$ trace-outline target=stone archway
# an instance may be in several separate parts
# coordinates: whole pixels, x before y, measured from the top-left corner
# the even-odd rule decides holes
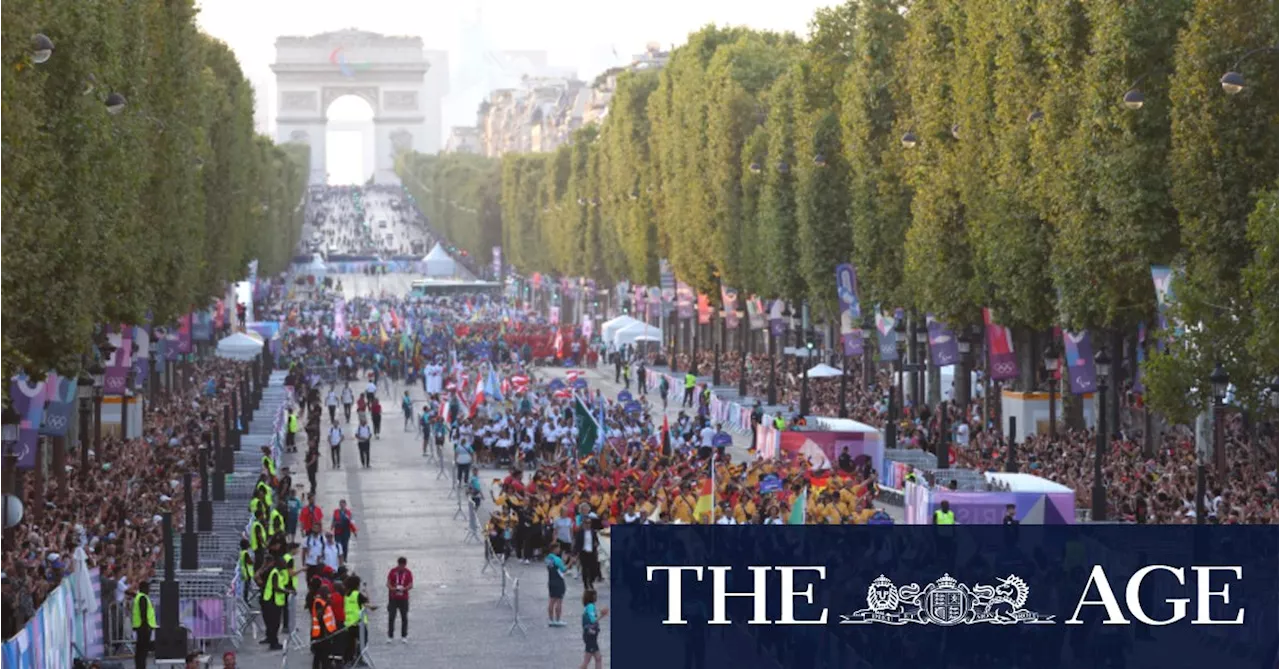
[[[326,180],[326,109],[337,98],[352,94],[365,99],[374,111],[374,183],[399,183],[394,171],[395,153],[406,150],[434,153],[441,149],[443,97],[449,93],[447,51],[424,51],[421,38],[388,36],[351,29],[306,37],[278,37],[276,43],[276,61],[272,66],[277,86],[277,140],[283,142],[305,142],[311,146],[310,183],[323,184]]]

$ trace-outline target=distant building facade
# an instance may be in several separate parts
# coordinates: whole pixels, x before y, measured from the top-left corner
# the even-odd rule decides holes
[[[454,127],[446,150],[452,152],[471,152],[493,157],[515,152],[551,152],[568,142],[573,132],[586,125],[601,122],[607,115],[610,102],[616,88],[618,75],[624,72],[662,68],[671,54],[650,43],[645,53],[634,56],[630,65],[606,71],[592,85],[570,76],[543,75],[523,77],[519,86],[492,90],[477,112],[477,124],[474,128]]]

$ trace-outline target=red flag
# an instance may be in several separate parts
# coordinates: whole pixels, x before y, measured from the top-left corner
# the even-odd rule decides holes
[[[563,358],[563,349],[564,345],[562,333],[557,330],[554,341],[555,355],[557,359]]]
[[[479,406],[484,402],[483,375],[477,373],[477,383],[469,414],[472,418],[476,415]]]

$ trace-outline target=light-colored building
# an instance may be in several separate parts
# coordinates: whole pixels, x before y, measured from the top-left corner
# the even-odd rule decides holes
[[[610,69],[598,77],[592,86],[567,73],[563,77],[548,68],[547,74],[523,77],[519,86],[493,90],[478,110],[476,131],[479,136],[480,153],[496,158],[508,152],[549,152],[568,142],[574,131],[586,125],[602,122],[608,112],[609,104],[617,86],[617,77],[624,72],[661,68],[667,61],[670,54],[651,43],[644,54],[636,55],[628,66]],[[461,128],[455,128],[459,146],[463,146]]]
[[[479,154],[483,153],[483,144],[480,129],[473,126],[453,126],[446,143],[445,152],[450,153],[456,153]]]

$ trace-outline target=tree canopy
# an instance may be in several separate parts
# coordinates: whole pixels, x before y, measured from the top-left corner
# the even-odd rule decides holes
[[[265,275],[286,269],[300,236],[309,157],[305,146],[277,146],[253,130],[253,92],[228,46],[198,31],[194,0],[143,0],[127,3],[86,3],[73,0],[47,0],[35,3],[5,3],[0,10],[3,45],[1,145],[3,149],[3,365],[6,378],[16,369],[73,371],[90,344],[94,328],[102,324],[167,323],[225,293],[227,283],[244,278],[249,260],[257,258]],[[40,64],[32,56],[33,35],[46,35],[54,45],[52,57]],[[108,103],[124,104],[118,113],[108,113]]]
[[[1275,194],[1277,183],[1276,6],[1259,0],[1106,0],[1047,3],[1024,0],[854,0],[816,13],[808,39],[740,28],[706,27],[690,35],[661,70],[623,71],[608,114],[598,126],[577,131],[571,148],[553,156],[508,155],[497,169],[472,174],[501,181],[501,236],[518,270],[655,284],[658,258],[668,258],[677,277],[716,299],[722,284],[762,296],[809,302],[821,318],[834,308],[834,266],[845,261],[856,265],[862,302],[929,312],[958,327],[979,323],[982,306],[997,309],[1005,326],[1040,333],[1054,326],[1099,332],[1100,342],[1135,341],[1138,325],[1156,322],[1152,264],[1179,267],[1178,322],[1188,324],[1178,344],[1148,352],[1145,379],[1154,405],[1181,417],[1195,407],[1215,360],[1230,366],[1233,379],[1271,379],[1276,375],[1275,316],[1257,319],[1250,302],[1275,305]],[[1236,67],[1248,84],[1230,96],[1218,79]]]

